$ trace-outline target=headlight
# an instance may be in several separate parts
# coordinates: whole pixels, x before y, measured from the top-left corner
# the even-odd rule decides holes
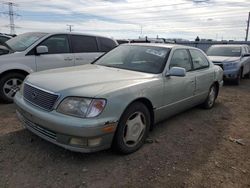
[[[97,116],[102,112],[106,104],[106,101],[103,99],[94,99],[75,97],[70,97],[66,98],[62,101],[57,110],[59,112],[67,115],[79,117],[84,118],[96,117]]]
[[[229,62],[224,64],[223,63],[224,68],[227,68],[225,69],[230,68],[236,68],[238,66],[239,62]]]

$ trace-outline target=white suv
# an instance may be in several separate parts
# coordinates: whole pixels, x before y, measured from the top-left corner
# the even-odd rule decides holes
[[[0,57],[0,98],[4,102],[8,103],[12,102],[14,96],[17,90],[19,89],[22,82],[27,75],[33,72],[63,67],[67,67],[81,65],[93,62],[93,61],[104,53],[116,47],[119,44],[114,40],[109,38],[98,36],[84,34],[70,33],[49,33],[34,32],[18,35],[18,36],[7,41],[6,43],[9,48],[8,54],[2,55]]]

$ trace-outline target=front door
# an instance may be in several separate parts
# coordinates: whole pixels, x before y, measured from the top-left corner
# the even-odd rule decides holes
[[[74,66],[74,57],[72,53],[70,53],[69,41],[67,35],[53,35],[38,45],[41,46],[47,46],[48,48],[48,53],[46,54],[37,55],[35,59],[36,61],[37,71],[42,71],[44,70],[57,68]]]
[[[171,69],[171,67],[181,67],[186,69],[186,76],[184,77],[179,77],[173,76],[165,77],[164,86],[164,97],[165,115],[168,116],[172,115],[176,113],[192,106],[192,99],[194,94],[195,88],[195,74],[191,71],[192,69],[192,65],[190,56],[187,50],[185,49],[178,49],[173,52],[173,54],[171,60],[170,59],[169,69]]]

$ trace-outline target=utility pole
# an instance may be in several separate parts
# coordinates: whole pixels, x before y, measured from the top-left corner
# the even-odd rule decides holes
[[[2,3],[8,5],[8,12],[3,13],[6,14],[9,16],[9,23],[8,27],[10,28],[10,34],[13,34],[11,35],[15,34],[15,30],[16,26],[14,22],[14,16],[20,16],[14,12],[13,7],[13,6],[17,6],[17,4],[10,2],[4,2],[6,3]]]
[[[249,12],[247,24],[246,34],[245,41],[249,40],[248,39],[249,28],[250,16],[250,12]]]
[[[72,28],[74,25],[67,24],[68,27],[70,27],[66,30],[70,30],[68,31],[72,32]]]

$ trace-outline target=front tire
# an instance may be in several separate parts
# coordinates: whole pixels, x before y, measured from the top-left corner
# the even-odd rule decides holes
[[[235,85],[240,85],[241,80],[242,76],[243,69],[241,68],[238,74],[236,79],[233,81]]]
[[[213,108],[213,107],[215,103],[216,97],[217,99],[218,90],[215,84],[214,84],[210,87],[208,96],[206,100],[203,104],[203,106],[205,109],[209,109]]]
[[[3,75],[0,81],[0,96],[1,100],[5,103],[12,103],[13,101],[14,96],[16,92],[20,89],[22,83],[25,78],[25,75],[18,73],[9,73],[4,75]]]
[[[150,128],[150,124],[151,120],[150,113],[148,109],[143,103],[139,102],[134,102],[136,103],[131,104],[124,112],[118,124],[118,125],[114,138],[112,146],[114,149],[123,154],[127,154],[132,153],[138,150],[143,145],[148,134]]]

